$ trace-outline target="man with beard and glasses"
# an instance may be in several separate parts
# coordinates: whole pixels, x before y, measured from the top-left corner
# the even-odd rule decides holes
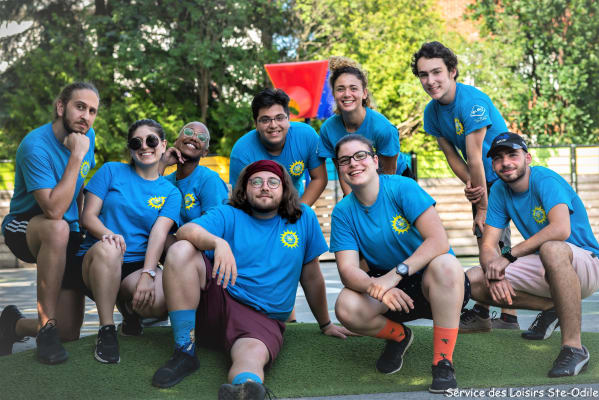
[[[561,329],[561,350],[549,373],[548,377],[575,376],[587,367],[590,353],[581,343],[581,299],[591,295],[599,288],[599,244],[593,234],[585,208],[580,198],[565,180],[555,172],[542,166],[530,167],[531,158],[525,142],[519,135],[507,132],[499,135],[495,138],[487,155],[492,161],[493,169],[500,179],[491,189],[487,214],[480,255],[481,267],[472,268],[466,273],[471,282],[472,297],[487,304],[505,307],[540,310],[557,315]],[[499,254],[495,245],[503,229],[512,220],[525,240],[512,248]]]
[[[266,390],[263,384],[265,367],[271,365],[283,345],[284,322],[293,308],[298,282],[302,284],[309,305],[324,334],[344,338],[351,333],[344,328],[332,324],[328,314],[324,281],[317,258],[328,249],[315,214],[307,205],[300,203],[290,177],[279,163],[269,160],[262,160],[253,163],[242,170],[229,204],[212,208],[209,212],[185,225],[177,231],[177,242],[171,246],[166,256],[163,283],[175,344],[174,355],[154,374],[152,385],[163,388],[173,386],[200,367],[194,351],[196,343],[212,348],[223,349],[231,355],[232,363],[228,376],[229,382],[219,388],[219,399],[264,399]],[[210,262],[203,253],[208,250],[214,250],[214,263]]]
[[[19,145],[16,155],[14,194],[11,200],[9,214],[3,219],[2,230],[6,244],[15,256],[24,262],[37,263],[37,301],[38,319],[25,319],[16,307],[12,305],[5,307],[0,318],[0,355],[11,354],[13,343],[27,336],[37,336],[36,358],[42,363],[55,364],[66,361],[68,355],[60,341],[77,340],[83,320],[84,300],[83,293],[77,289],[76,271],[65,270],[66,260],[78,250],[82,238],[79,229],[79,220],[83,199],[82,191],[87,173],[95,166],[94,151],[95,133],[92,127],[97,114],[100,99],[98,91],[92,83],[76,82],[65,87],[55,101],[54,112],[54,122],[46,124],[28,133]]]

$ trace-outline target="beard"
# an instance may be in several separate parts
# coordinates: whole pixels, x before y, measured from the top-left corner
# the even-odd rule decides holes
[[[88,131],[86,130],[85,132],[81,132],[73,128],[74,123],[70,117],[68,111],[68,110],[65,106],[64,113],[64,114],[62,118],[62,123],[64,128],[67,133],[67,135],[76,132],[84,134]],[[84,121],[79,121],[79,122],[84,124],[87,128],[87,123]]]
[[[258,202],[254,199],[248,196],[247,199],[249,204],[253,211],[257,212],[258,213],[264,213],[264,214],[272,212],[278,210],[280,203],[271,202],[270,204],[263,204]]]
[[[518,167],[515,172],[515,174],[511,171],[512,175],[509,177],[504,176],[502,173],[498,174],[498,175],[503,182],[508,183],[514,183],[521,179],[526,173],[527,164],[523,164],[523,165]]]

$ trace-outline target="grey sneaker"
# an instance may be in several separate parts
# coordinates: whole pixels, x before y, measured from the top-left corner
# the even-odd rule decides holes
[[[574,376],[585,370],[588,365],[590,357],[588,350],[584,345],[581,350],[568,346],[563,346],[556,360],[554,361],[552,369],[548,373],[548,377],[555,377]]]
[[[554,330],[559,326],[559,321],[555,309],[550,309],[539,313],[533,322],[527,330],[520,335],[525,339],[530,340],[543,340],[549,338]]]
[[[493,317],[491,320],[491,325],[492,329],[503,329],[520,330],[520,326],[518,322],[519,321],[514,322],[510,322],[504,321],[501,317],[497,318]]]
[[[472,309],[465,309],[462,313],[460,317],[459,334],[472,333],[479,333],[490,332],[492,326],[490,317],[483,318],[477,313]]]

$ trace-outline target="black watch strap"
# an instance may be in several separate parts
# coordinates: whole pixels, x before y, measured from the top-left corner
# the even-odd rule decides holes
[[[504,247],[502,250],[502,256],[512,263],[516,261],[517,259],[517,257],[513,256],[511,253],[511,248],[507,247]]]

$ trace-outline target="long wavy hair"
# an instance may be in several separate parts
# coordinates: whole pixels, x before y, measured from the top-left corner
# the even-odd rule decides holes
[[[282,198],[277,211],[278,215],[285,219],[290,223],[295,223],[302,216],[302,211],[299,199],[298,193],[294,186],[290,176],[282,165],[277,162],[283,172],[283,191]],[[253,214],[251,206],[247,198],[246,188],[249,177],[247,173],[247,165],[241,172],[233,190],[229,204],[234,207],[242,210],[251,216]]]

